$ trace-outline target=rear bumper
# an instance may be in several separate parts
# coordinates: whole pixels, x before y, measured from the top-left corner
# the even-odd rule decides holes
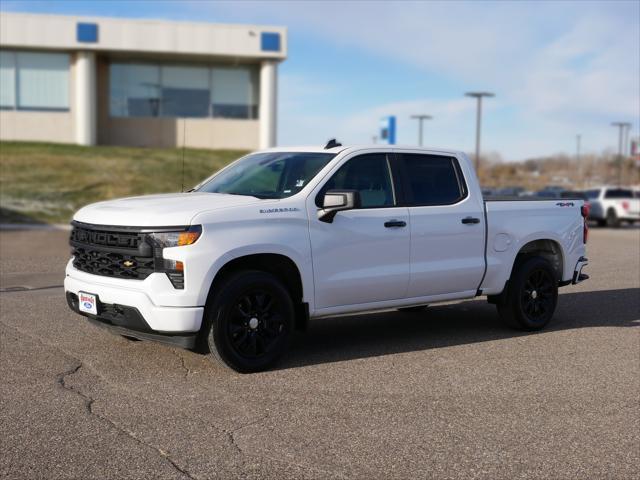
[[[572,284],[577,284],[589,278],[589,276],[581,272],[588,264],[588,259],[585,257],[581,257],[577,263],[575,267],[574,272],[572,279]]]

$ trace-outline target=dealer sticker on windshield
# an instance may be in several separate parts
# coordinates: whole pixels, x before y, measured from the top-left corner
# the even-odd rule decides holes
[[[97,315],[97,297],[96,295],[83,292],[78,292],[79,304],[79,311],[87,313]]]

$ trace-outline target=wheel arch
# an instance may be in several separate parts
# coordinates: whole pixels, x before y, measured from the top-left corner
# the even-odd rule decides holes
[[[279,253],[252,253],[230,259],[217,271],[210,285],[207,299],[207,303],[220,284],[233,273],[244,270],[256,270],[269,273],[278,279],[290,293],[296,312],[296,327],[300,329],[306,328],[309,315],[308,306],[304,301],[304,290],[302,274],[296,262],[289,257]]]
[[[548,238],[539,238],[541,239],[532,240],[522,246],[516,255],[513,264],[511,274],[512,276],[516,267],[526,258],[533,256],[540,256],[548,260],[554,269],[558,280],[562,280],[564,272],[564,253],[561,244],[556,240]]]
[[[510,281],[519,265],[523,263],[525,260],[534,256],[539,256],[548,260],[552,266],[559,281],[563,280],[565,256],[560,242],[551,238],[539,238],[528,241],[519,249],[514,258],[509,276],[505,282],[504,287],[500,293],[488,296],[489,303],[502,303],[506,297]]]

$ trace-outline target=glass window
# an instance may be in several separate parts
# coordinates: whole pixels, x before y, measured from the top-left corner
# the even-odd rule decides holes
[[[465,197],[465,190],[460,180],[454,158],[441,156],[417,154],[402,154],[408,183],[410,204],[415,205],[445,205],[455,203]]]
[[[248,119],[257,118],[258,112],[258,83],[256,70],[250,67],[222,67],[140,64],[125,64],[113,63],[110,68],[110,111],[112,116],[212,117]]]
[[[212,111],[213,117],[224,118],[239,118],[244,119],[257,118],[257,77],[255,73],[252,69],[245,67],[240,67],[236,68],[212,68]]]
[[[7,51],[0,51],[0,108],[5,109],[11,109],[15,108],[15,53]]]
[[[335,155],[327,153],[270,152],[247,155],[196,189],[201,192],[218,193],[253,196],[259,198],[286,198],[299,192]]]
[[[162,100],[161,113],[164,116],[177,117],[207,117],[209,113],[209,69],[202,67],[168,66],[161,67]]]
[[[390,207],[395,204],[394,191],[388,162],[385,154],[367,154],[356,157],[346,162],[332,177],[324,186],[316,199],[316,204],[321,203],[325,193],[329,190],[359,190],[362,208],[373,208]]]
[[[25,109],[51,109],[56,110],[69,108],[69,54],[49,53],[18,52],[16,56],[18,71],[18,107]]]
[[[140,64],[112,64],[110,70],[110,111],[112,116],[150,116],[155,117],[159,115],[160,105],[160,68],[154,65]]]
[[[587,199],[592,200],[598,199],[599,198],[600,190],[596,190],[588,190],[584,192],[585,195]]]
[[[609,199],[628,199],[633,198],[633,192],[629,189],[607,189],[604,198]]]

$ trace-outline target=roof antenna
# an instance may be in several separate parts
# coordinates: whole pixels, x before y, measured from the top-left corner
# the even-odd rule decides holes
[[[330,149],[336,147],[342,146],[342,144],[337,142],[335,138],[331,138],[326,144],[324,148],[325,149]]]
[[[182,156],[182,172],[181,177],[182,175],[181,186],[181,193],[184,193],[184,189],[185,185],[184,186],[185,170],[185,159],[186,137],[186,118],[183,118],[183,135]]]

